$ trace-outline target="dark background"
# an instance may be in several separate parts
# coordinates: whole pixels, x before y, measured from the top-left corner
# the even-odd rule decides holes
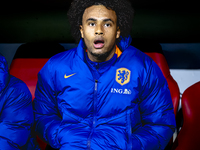
[[[70,29],[67,18],[67,11],[72,0],[20,0],[16,1],[12,0],[3,0],[0,4],[0,43],[24,43],[29,42],[52,41],[62,43],[73,43],[74,41],[70,34]],[[174,0],[135,0],[131,1],[132,5],[135,10],[135,16],[133,22],[133,26],[131,34],[132,37],[138,39],[149,39],[154,40],[160,43],[199,43],[200,27],[200,14],[198,1],[192,0],[188,1]]]

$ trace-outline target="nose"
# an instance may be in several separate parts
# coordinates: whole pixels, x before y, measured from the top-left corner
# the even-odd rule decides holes
[[[95,35],[103,35],[103,29],[102,25],[96,25],[96,28]]]

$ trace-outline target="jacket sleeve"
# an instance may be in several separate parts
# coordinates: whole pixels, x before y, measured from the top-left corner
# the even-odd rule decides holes
[[[0,150],[18,150],[22,148],[27,142],[30,136],[31,131],[31,127],[33,124],[34,119],[33,115],[32,102],[32,98],[30,93],[26,85],[25,84],[14,77],[13,78],[15,79],[10,81],[10,82],[2,95],[1,99],[1,103],[3,100],[4,102],[1,112],[0,119]]]
[[[140,97],[141,103],[140,101],[139,107],[141,114],[141,119],[142,125],[138,127],[135,131],[132,132],[132,145],[133,149],[149,150],[153,150],[164,149],[168,143],[173,134],[176,125],[175,123],[175,119],[171,97],[167,82],[159,68],[155,62],[152,62],[148,71],[147,71],[145,80],[141,82],[143,82],[142,91]]]
[[[49,64],[50,62],[48,61],[38,74],[38,80],[36,89],[35,94],[35,98],[33,101],[34,115],[35,113],[36,129],[37,135],[44,141],[50,145],[55,148],[60,148],[59,142],[57,140],[57,134],[62,118],[58,109],[58,106],[56,100],[56,92],[54,86],[54,82],[52,76],[53,76],[51,72],[52,68]]]

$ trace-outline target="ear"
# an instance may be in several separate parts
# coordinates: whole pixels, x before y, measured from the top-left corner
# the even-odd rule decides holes
[[[81,37],[84,38],[83,30],[83,26],[81,24],[79,28],[81,35]]]
[[[119,38],[120,36],[120,32],[121,34],[119,27],[117,27],[117,31],[116,38]]]

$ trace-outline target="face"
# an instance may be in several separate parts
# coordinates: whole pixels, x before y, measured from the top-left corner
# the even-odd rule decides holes
[[[87,8],[84,13],[82,19],[82,24],[80,28],[81,35],[84,40],[85,44],[87,48],[87,52],[89,59],[95,62],[99,62],[106,61],[110,59],[111,59],[115,52],[116,46],[116,38],[119,38],[120,34],[120,30],[117,26],[117,17],[115,11],[107,9],[105,6],[101,5],[94,5],[92,6]]]

